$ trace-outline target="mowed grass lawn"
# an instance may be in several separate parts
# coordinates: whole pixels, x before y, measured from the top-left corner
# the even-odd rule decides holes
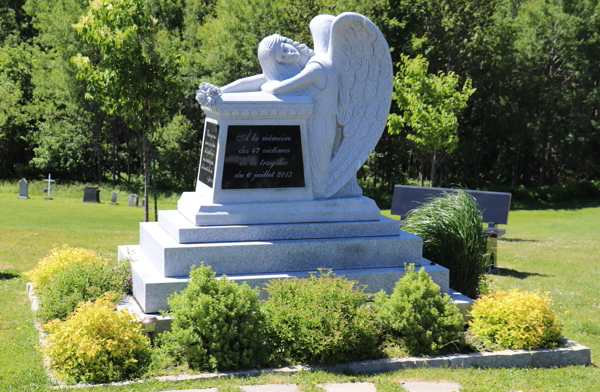
[[[43,370],[43,359],[36,349],[38,337],[26,295],[26,278],[21,274],[29,270],[56,245],[68,244],[72,246],[89,248],[110,257],[115,257],[117,245],[139,243],[139,223],[143,218],[143,209],[129,207],[120,199],[121,205],[83,204],[80,199],[58,198],[46,202],[41,195],[28,200],[17,199],[15,193],[0,193],[0,391],[50,391],[50,383]],[[584,208],[528,209],[510,211],[508,233],[498,243],[499,250],[498,263],[502,268],[498,274],[489,276],[491,283],[500,288],[538,289],[549,292],[564,324],[565,335],[591,348],[594,357],[600,350],[600,240],[597,236],[600,225],[600,202]],[[336,381],[374,381],[379,391],[402,391],[398,380],[452,381],[461,383],[461,391],[600,391],[600,370],[595,362],[590,366],[577,366],[547,369],[413,369],[382,374],[353,376],[321,372],[303,372],[292,375],[267,375],[246,379],[199,380],[182,382],[166,382],[150,381],[136,385],[93,387],[90,391],[155,391],[194,388],[218,387],[220,391],[234,391],[238,385],[273,383],[296,383],[305,391],[320,391],[313,383]],[[159,205],[159,209],[174,209],[173,202]]]

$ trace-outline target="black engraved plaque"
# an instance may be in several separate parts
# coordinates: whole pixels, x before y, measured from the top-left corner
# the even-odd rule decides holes
[[[212,188],[213,187],[215,166],[217,155],[217,147],[219,131],[219,125],[213,122],[205,121],[205,130],[202,148],[200,166],[198,180]]]
[[[300,125],[229,125],[225,152],[222,182],[222,189],[284,188],[305,186]]]

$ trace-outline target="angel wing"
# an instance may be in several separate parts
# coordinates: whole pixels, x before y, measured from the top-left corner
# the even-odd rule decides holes
[[[367,17],[354,13],[342,13],[332,23],[328,53],[338,74],[338,124],[343,127],[341,144],[330,163],[328,184],[323,196],[327,198],[332,196],[353,177],[366,160],[380,138],[386,124],[392,97],[392,62],[388,45],[380,30]]]

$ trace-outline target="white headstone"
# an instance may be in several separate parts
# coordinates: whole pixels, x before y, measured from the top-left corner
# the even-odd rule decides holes
[[[140,195],[134,194],[130,194],[128,197],[128,206],[136,207],[138,206],[139,196]]]

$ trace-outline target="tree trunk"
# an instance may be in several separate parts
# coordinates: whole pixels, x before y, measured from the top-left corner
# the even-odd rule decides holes
[[[116,176],[117,156],[117,152],[116,141],[113,145],[113,154],[112,173],[112,186],[115,187],[116,185]]]
[[[148,170],[148,151],[149,153],[147,134],[144,130],[143,137],[143,164],[144,186],[144,199],[145,203],[144,208],[144,222],[148,222],[149,220],[148,214],[149,215],[148,184],[149,175]]]
[[[511,184],[512,188],[517,186],[518,178],[520,173],[520,169],[519,165],[520,161],[520,154],[522,141],[521,137],[519,137],[516,151],[514,155],[514,158],[512,166],[512,177]]]
[[[101,155],[100,148],[101,147],[97,146],[97,182],[100,183],[102,182],[102,176],[101,159]]]
[[[156,187],[156,177],[155,164],[156,156],[153,157],[152,166],[153,187],[154,211],[154,214],[156,223],[158,220],[157,198]]]
[[[127,161],[127,183],[130,184],[131,182],[131,157],[129,143],[129,137],[127,137],[126,140]]]
[[[435,174],[436,170],[437,156],[435,148],[434,150],[431,159],[431,187],[435,187]]]
[[[424,157],[422,153],[421,155],[420,166],[419,170],[419,174],[420,186],[423,187],[424,185],[424,180],[423,176],[424,170]]]
[[[542,187],[543,186],[545,185],[546,165],[547,155],[547,147],[545,143],[544,146],[540,159],[539,177],[538,186]]]

